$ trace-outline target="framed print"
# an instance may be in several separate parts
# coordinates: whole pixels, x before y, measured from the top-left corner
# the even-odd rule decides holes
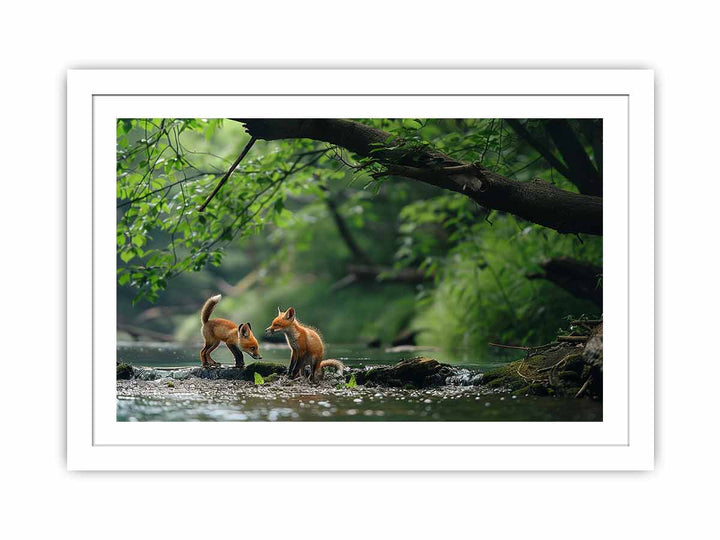
[[[68,72],[68,468],[82,470],[642,470],[653,468],[653,73],[639,70],[77,70]]]

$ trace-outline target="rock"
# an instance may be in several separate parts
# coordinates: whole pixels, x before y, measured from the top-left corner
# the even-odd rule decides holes
[[[122,362],[116,364],[116,380],[128,380],[134,378],[134,372],[132,366]]]
[[[255,362],[240,369],[233,366],[212,368],[194,367],[190,368],[164,369],[141,367],[135,367],[125,364],[118,364],[117,371],[117,379],[125,379],[156,380],[166,378],[182,380],[192,377],[214,380],[221,379],[254,381],[254,373],[258,373],[265,378],[274,374],[283,375],[287,372],[287,366],[280,364],[261,362]]]
[[[279,364],[264,362],[256,362],[241,368],[232,367],[206,368],[195,368],[191,371],[191,375],[209,379],[220,379],[239,380],[254,381],[254,374],[258,373],[264,378],[274,373],[281,375],[287,373],[287,366]]]
[[[267,362],[256,362],[246,366],[244,371],[250,373],[248,381],[254,378],[252,374],[256,372],[265,377],[269,376],[273,374],[283,375],[287,373],[288,367],[282,364],[279,364]]]
[[[455,370],[447,364],[442,364],[436,360],[424,357],[418,357],[403,360],[392,366],[385,366],[375,367],[367,371],[356,373],[356,380],[358,384],[375,384],[380,386],[403,387],[410,385],[416,388],[423,388],[444,385],[449,377],[455,374]]]
[[[189,370],[177,370],[172,372],[172,379],[183,380],[190,378],[190,374]]]
[[[584,350],[583,355],[587,364],[593,366],[602,366],[603,356],[603,326],[601,323],[592,330],[590,339],[588,340]]]

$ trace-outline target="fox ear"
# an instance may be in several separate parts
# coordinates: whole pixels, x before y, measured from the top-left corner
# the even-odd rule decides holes
[[[247,338],[249,334],[247,323],[243,323],[239,328],[239,332],[240,334],[243,338]]]
[[[277,307],[278,313],[278,315],[281,315],[283,312],[280,307],[280,306]]]
[[[244,323],[248,326],[247,327],[251,332],[252,330],[250,322],[249,322]]]
[[[285,318],[289,320],[290,320],[294,319],[295,315],[295,311],[293,307],[291,307],[286,311]]]

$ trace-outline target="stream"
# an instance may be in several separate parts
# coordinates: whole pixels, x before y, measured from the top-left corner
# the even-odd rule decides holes
[[[346,388],[338,377],[328,375],[322,383],[314,385],[303,379],[291,381],[283,377],[276,382],[260,385],[238,380],[188,378],[181,380],[166,378],[155,380],[117,380],[117,420],[122,421],[431,421],[602,421],[602,403],[588,400],[573,400],[562,398],[514,395],[478,386],[446,386],[424,389],[381,388],[360,386]],[[502,365],[518,356],[502,350],[483,363],[472,362],[470,357],[453,357],[439,350],[417,348],[409,349],[372,349],[361,345],[327,344],[326,357],[339,359],[348,366],[357,367],[394,364],[404,358],[427,356],[452,365],[483,371]],[[199,345],[135,342],[118,342],[117,360],[137,366],[160,368],[195,367],[199,365]],[[289,364],[289,350],[286,345],[264,344],[260,347],[264,362]],[[211,354],[216,361],[230,365],[235,364],[232,355],[224,345]],[[245,355],[246,365],[254,361]]]

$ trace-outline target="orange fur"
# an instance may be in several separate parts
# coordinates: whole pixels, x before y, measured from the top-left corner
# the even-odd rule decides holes
[[[211,358],[210,354],[221,342],[225,343],[235,358],[235,367],[242,367],[244,363],[242,353],[247,353],[255,359],[263,359],[259,352],[259,345],[252,332],[250,323],[244,323],[239,326],[229,320],[220,318],[210,319],[210,315],[221,298],[221,295],[216,295],[206,301],[201,311],[202,333],[204,340],[204,345],[200,353],[202,367],[211,367],[220,365]]]
[[[291,307],[283,312],[278,306],[278,314],[266,331],[271,334],[277,332],[283,333],[291,350],[291,362],[287,374],[292,378],[296,378],[308,364],[312,368],[310,377],[313,382],[322,379],[323,368],[327,366],[333,366],[342,374],[345,366],[339,361],[334,359],[323,360],[324,352],[324,345],[320,334],[314,329],[300,323],[295,316],[295,310]]]

